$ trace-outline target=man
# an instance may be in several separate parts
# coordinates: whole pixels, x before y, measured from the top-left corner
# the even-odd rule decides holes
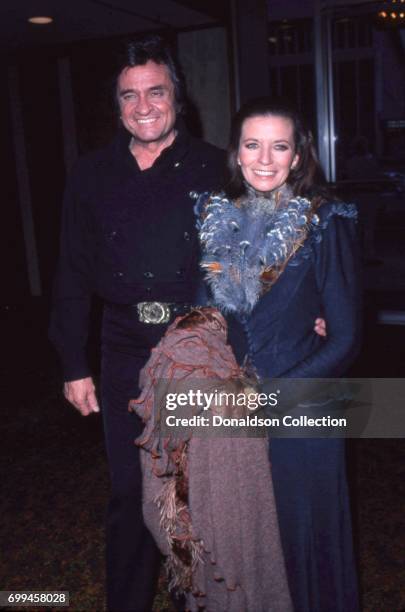
[[[66,398],[85,416],[100,410],[85,354],[91,293],[97,293],[104,301],[102,340],[101,402],[112,488],[107,521],[107,601],[109,610],[127,610],[150,612],[159,568],[159,553],[142,520],[139,451],[132,441],[143,429],[137,416],[128,413],[128,401],[138,395],[138,373],[173,317],[186,312],[191,304],[195,304],[198,279],[198,252],[192,193],[219,188],[224,164],[223,151],[189,136],[179,116],[183,103],[183,88],[180,72],[170,52],[159,37],[151,36],[129,44],[118,72],[116,92],[120,111],[121,126],[112,144],[79,160],[68,182],[65,195],[60,258],[55,287],[50,336],[60,354],[64,369]]]

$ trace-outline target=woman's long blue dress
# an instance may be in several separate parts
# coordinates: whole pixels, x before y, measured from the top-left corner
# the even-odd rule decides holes
[[[316,228],[312,228],[304,244],[291,259],[271,290],[261,297],[249,316],[240,318],[237,325],[231,325],[230,341],[237,356],[242,359],[246,351],[261,379],[288,378],[334,378],[343,374],[358,351],[360,322],[359,271],[354,206],[330,201],[316,211],[321,221]],[[295,608],[298,612],[353,612],[359,609],[345,460],[345,447],[343,439],[291,438],[270,438],[270,458],[282,541],[290,588]],[[327,324],[327,339],[322,338],[314,332],[314,320],[323,315]]]

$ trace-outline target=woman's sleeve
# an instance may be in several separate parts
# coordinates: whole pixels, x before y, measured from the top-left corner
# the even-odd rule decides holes
[[[319,314],[325,319],[327,336],[318,350],[285,373],[282,377],[295,378],[317,378],[342,376],[359,352],[361,331],[361,294],[360,261],[356,227],[354,219],[336,214],[332,214],[327,221],[327,225],[319,234],[319,240],[314,246],[317,283],[321,294],[322,310]]]

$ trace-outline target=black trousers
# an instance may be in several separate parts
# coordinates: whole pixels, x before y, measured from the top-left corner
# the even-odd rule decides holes
[[[143,355],[132,355],[117,349],[103,347],[101,394],[106,444],[111,478],[111,495],[107,515],[106,551],[107,559],[107,600],[108,610],[116,612],[120,611],[151,612],[159,572],[160,554],[152,537],[144,524],[142,514],[142,480],[140,464],[139,450],[134,444],[134,439],[142,432],[143,424],[137,416],[128,412],[128,401],[138,395],[138,373],[148,357],[148,351]]]

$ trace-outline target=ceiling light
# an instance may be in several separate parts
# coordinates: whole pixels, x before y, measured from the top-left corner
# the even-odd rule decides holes
[[[36,16],[28,18],[28,21],[33,24],[41,25],[45,25],[49,24],[53,22],[53,18],[52,18],[48,16]]]
[[[377,15],[381,22],[383,22],[390,27],[390,26],[401,27],[403,26],[403,21],[405,18],[405,14],[403,11],[403,7],[405,0],[385,0],[380,8],[383,9],[378,12]]]

